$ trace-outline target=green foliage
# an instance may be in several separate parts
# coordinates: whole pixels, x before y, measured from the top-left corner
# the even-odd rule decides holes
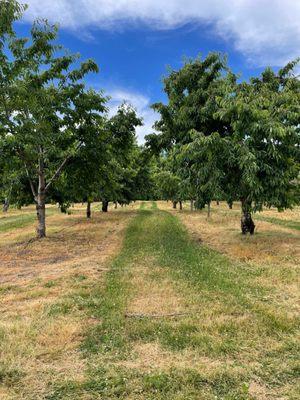
[[[100,114],[105,111],[104,104],[106,100],[103,95],[92,90],[86,90],[82,80],[88,72],[98,72],[98,66],[91,60],[85,61],[77,68],[72,67],[78,59],[78,55],[71,55],[56,43],[58,28],[43,21],[33,23],[30,38],[15,38],[12,23],[19,15],[23,8],[16,3],[1,15],[0,25],[5,24],[6,30],[2,30],[0,53],[0,156],[2,191],[11,193],[15,203],[26,204],[31,190],[31,196],[41,207],[47,193],[61,174],[68,161],[73,157],[78,157],[78,152],[92,153],[91,148],[95,149],[98,138],[98,131]]]
[[[215,152],[215,147],[220,148],[220,138],[226,137],[230,132],[230,124],[226,125],[220,117],[216,115],[218,108],[216,99],[223,96],[225,86],[234,80],[233,75],[227,72],[226,59],[215,53],[210,53],[206,59],[186,60],[183,68],[178,71],[172,71],[164,80],[164,89],[168,97],[168,105],[154,104],[153,108],[161,114],[161,119],[156,124],[156,129],[160,132],[159,135],[149,135],[147,139],[148,145],[157,154],[159,150],[165,151],[168,157],[172,172],[180,179],[180,197],[196,200],[198,204],[210,202],[214,198],[218,198],[222,196],[221,179],[223,173],[218,163]]]
[[[166,170],[162,170],[155,175],[155,179],[159,198],[166,200],[178,201],[179,197],[180,184],[180,180],[179,177]]]
[[[83,80],[88,73],[99,71],[92,59],[78,64],[79,56],[68,53],[57,42],[58,27],[41,20],[33,24],[29,38],[17,38],[12,24],[20,18],[26,7],[13,0],[2,2],[0,16],[0,200],[20,206],[35,201],[39,210],[44,208],[46,199],[59,203],[64,213],[72,202],[101,200],[105,203],[111,201],[127,204],[137,199],[162,199],[178,201],[189,199],[200,208],[214,200],[241,201],[245,219],[251,222],[251,212],[262,209],[263,205],[276,207],[280,210],[299,204],[300,140],[299,135],[300,83],[294,72],[299,60],[292,61],[276,73],[268,67],[259,77],[241,83],[228,67],[226,58],[218,53],[211,53],[205,58],[187,59],[180,70],[170,70],[164,81],[164,90],[168,98],[167,104],[157,103],[152,106],[161,116],[154,126],[159,133],[148,135],[145,149],[137,146],[136,129],[143,123],[131,106],[124,103],[112,117],[108,117],[106,105],[108,98],[101,92],[86,89]]]
[[[168,160],[162,177],[169,175],[169,186],[173,185],[173,175],[180,179],[181,195],[195,201],[200,208],[214,200],[226,199],[230,205],[235,200],[241,200],[247,224],[251,224],[251,211],[260,210],[263,205],[276,207],[280,210],[299,204],[300,138],[299,114],[300,110],[300,82],[294,72],[299,60],[291,62],[277,73],[268,68],[258,77],[246,82],[238,83],[235,75],[230,72],[226,65],[226,60],[216,53],[210,53],[206,59],[187,60],[179,71],[171,71],[164,81],[164,89],[168,97],[168,104],[154,104],[154,108],[162,116],[155,126],[159,133],[147,136],[147,145],[156,154],[160,153]],[[161,197],[166,198],[162,193],[166,187],[165,179],[161,179],[160,187]]]
[[[219,101],[220,109],[217,114],[232,127],[232,132],[229,143],[230,156],[223,162],[227,178],[226,192],[232,197],[239,199],[252,205],[252,209],[261,209],[262,205],[274,206],[280,209],[288,208],[297,202],[294,189],[300,166],[300,154],[299,150],[300,138],[299,118],[300,104],[300,82],[293,72],[296,62],[289,64],[276,74],[268,67],[260,77],[251,79],[249,83],[244,82],[227,88],[226,96]]]

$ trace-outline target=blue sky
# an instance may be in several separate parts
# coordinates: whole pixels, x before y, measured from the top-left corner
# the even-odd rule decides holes
[[[127,100],[133,104],[144,119],[145,126],[138,130],[139,141],[142,142],[144,135],[151,132],[151,127],[156,117],[150,107],[151,103],[165,99],[162,89],[162,79],[168,65],[176,69],[180,67],[183,56],[195,57],[200,53],[204,56],[210,51],[219,51],[227,54],[231,68],[246,79],[250,76],[259,74],[266,65],[277,67],[300,54],[300,0],[233,0],[229,1],[223,0],[179,0],[126,0],[27,0],[29,7],[22,22],[17,29],[21,34],[26,35],[31,22],[36,18],[45,18],[60,24],[60,42],[73,52],[80,52],[83,58],[93,58],[101,68],[98,75],[90,75],[87,83],[98,89],[102,88],[113,98],[110,105],[113,113],[122,100]]]

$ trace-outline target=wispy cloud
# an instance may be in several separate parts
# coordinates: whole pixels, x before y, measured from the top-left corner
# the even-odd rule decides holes
[[[146,24],[157,30],[174,28],[189,23],[211,23],[214,27],[215,33],[225,40],[230,40],[236,48],[249,59],[261,64],[281,65],[290,59],[299,55],[300,43],[300,0],[294,0],[184,0],[170,0],[166,1],[158,0],[38,0],[25,0],[30,5],[25,18],[31,20],[39,17],[45,17],[52,21],[59,22],[62,27],[76,31],[80,34],[85,27],[86,30],[96,28],[114,30],[126,28],[135,24]]]
[[[109,115],[114,115],[117,111],[118,108],[124,101],[132,105],[137,111],[138,116],[142,118],[144,125],[137,128],[137,136],[139,144],[144,144],[144,136],[154,131],[153,130],[152,127],[156,119],[158,119],[158,115],[150,108],[151,103],[150,98],[142,94],[136,92],[121,88],[114,88],[107,91],[111,98],[108,105],[109,107]]]

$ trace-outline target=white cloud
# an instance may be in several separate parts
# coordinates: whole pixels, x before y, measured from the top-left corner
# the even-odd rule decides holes
[[[60,23],[62,27],[82,32],[82,28],[88,29],[93,28],[116,30],[121,29],[141,23],[146,24],[155,29],[168,29],[177,27],[184,24],[202,22],[211,24],[219,36],[232,42],[236,48],[251,60],[262,65],[266,64],[279,65],[299,55],[300,43],[300,0],[181,0],[29,0],[24,1],[30,5],[25,17],[28,20],[44,17]]]
[[[138,93],[124,89],[116,88],[118,89],[111,89],[107,91],[111,97],[111,99],[108,104],[109,108],[109,114],[110,116],[114,115],[117,111],[118,107],[125,101],[133,106],[137,111],[138,116],[142,118],[144,125],[137,128],[137,136],[139,144],[143,144],[145,135],[153,132],[152,125],[153,127],[154,121],[158,119],[158,115],[150,108],[151,103],[150,98]]]

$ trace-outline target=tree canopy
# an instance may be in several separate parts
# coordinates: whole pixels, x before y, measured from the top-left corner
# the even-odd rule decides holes
[[[212,200],[225,200],[231,208],[233,201],[240,201],[242,210],[241,227],[243,233],[254,233],[255,226],[251,214],[265,207],[275,207],[281,210],[299,204],[300,136],[300,79],[295,73],[299,60],[292,61],[277,71],[267,68],[258,76],[244,81],[230,70],[225,56],[212,52],[204,58],[186,59],[179,70],[169,70],[163,81],[167,102],[153,103],[153,108],[161,116],[154,126],[157,132],[147,135],[144,147],[137,143],[136,129],[144,123],[133,107],[124,102],[113,116],[109,111],[109,97],[102,91],[97,91],[84,84],[88,73],[99,73],[98,67],[93,60],[81,61],[80,56],[72,54],[58,44],[58,27],[42,20],[33,23],[29,37],[17,37],[13,23],[21,18],[26,7],[13,0],[1,2],[0,14],[0,197],[6,211],[11,203],[20,206],[34,202],[37,210],[38,222],[37,234],[40,239],[46,235],[46,202],[57,202],[64,212],[74,202],[87,202],[87,217],[91,217],[92,202],[102,201],[102,211],[107,212],[109,202],[123,205],[139,199],[161,199],[173,201],[173,206],[186,200],[190,201],[191,209],[208,207],[208,216]]]

